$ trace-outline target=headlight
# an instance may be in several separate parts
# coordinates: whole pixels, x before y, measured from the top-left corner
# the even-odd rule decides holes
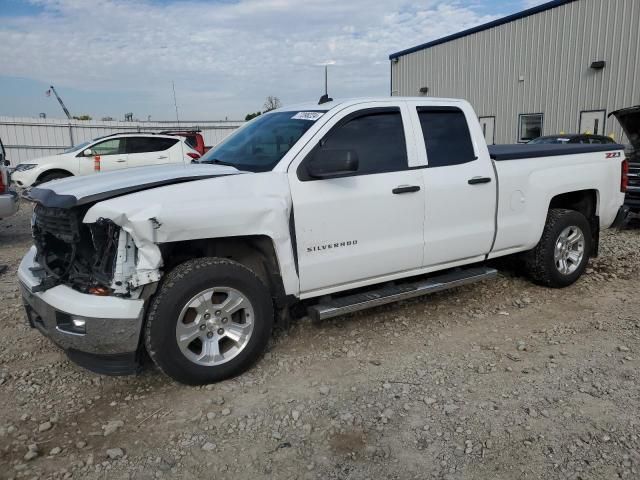
[[[38,166],[37,164],[18,164],[15,168],[14,172],[15,171],[19,172],[20,171],[25,171],[30,170]]]

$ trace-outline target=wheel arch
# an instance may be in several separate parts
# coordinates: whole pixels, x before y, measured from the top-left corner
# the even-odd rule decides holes
[[[39,182],[46,176],[52,174],[58,173],[63,174],[67,176],[74,176],[72,175],[74,174],[67,170],[60,168],[52,168],[41,172],[37,178],[38,183]]]
[[[212,238],[188,240],[159,244],[166,270],[171,270],[181,263],[194,258],[211,257],[228,258],[244,265],[253,270],[269,289],[273,297],[277,307],[283,307],[294,302],[294,297],[286,293],[274,240],[266,235],[247,235],[222,238]]]
[[[598,212],[599,212],[599,191],[596,189],[585,189],[568,192],[558,194],[552,197],[549,202],[548,211],[552,209],[566,209],[576,211],[584,215],[589,223],[592,240],[592,250],[589,255],[597,256],[599,248],[599,238],[600,224]]]

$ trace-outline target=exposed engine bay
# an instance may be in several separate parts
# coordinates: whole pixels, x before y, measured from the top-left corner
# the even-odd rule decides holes
[[[116,271],[121,274],[128,270],[124,262],[135,267],[135,245],[127,239],[128,235],[119,228],[113,221],[102,218],[91,224],[81,223],[88,207],[66,208],[54,208],[36,204],[32,222],[32,231],[37,252],[36,259],[42,271],[37,272],[42,279],[39,290],[46,290],[60,284],[65,284],[83,293],[91,293],[101,295],[128,295],[128,288],[120,278],[113,278]],[[118,252],[122,247],[124,252]]]

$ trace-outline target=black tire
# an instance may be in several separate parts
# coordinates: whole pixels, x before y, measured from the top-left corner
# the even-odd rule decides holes
[[[586,268],[592,249],[592,240],[590,224],[584,215],[577,211],[564,209],[551,209],[548,213],[546,222],[541,239],[536,247],[525,254],[524,259],[525,268],[530,277],[537,283],[544,286],[555,288],[561,288],[571,285],[581,276]],[[561,234],[566,228],[573,226],[579,227],[584,236],[584,253],[574,272],[567,274],[563,274],[556,265],[554,254],[555,248]]]
[[[65,178],[72,176],[72,175],[67,173],[61,172],[52,172],[48,173],[45,173],[40,177],[36,183],[36,185],[38,185],[54,180]]]
[[[272,299],[269,290],[255,273],[243,265],[231,260],[220,258],[199,258],[190,260],[178,266],[167,274],[149,307],[144,333],[144,339],[147,352],[156,365],[167,375],[181,383],[192,385],[199,385],[217,382],[240,374],[252,365],[261,355],[265,349],[271,334],[274,316]],[[253,330],[247,344],[236,356],[222,364],[213,366],[203,366],[190,360],[180,349],[176,337],[176,326],[182,310],[193,296],[209,288],[215,287],[223,285],[240,291],[250,301],[254,311]]]

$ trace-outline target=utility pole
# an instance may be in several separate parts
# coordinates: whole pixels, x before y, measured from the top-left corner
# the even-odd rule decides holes
[[[69,120],[73,119],[72,118],[67,108],[53,86],[51,84],[50,89],[52,91],[55,96],[63,110]]]

